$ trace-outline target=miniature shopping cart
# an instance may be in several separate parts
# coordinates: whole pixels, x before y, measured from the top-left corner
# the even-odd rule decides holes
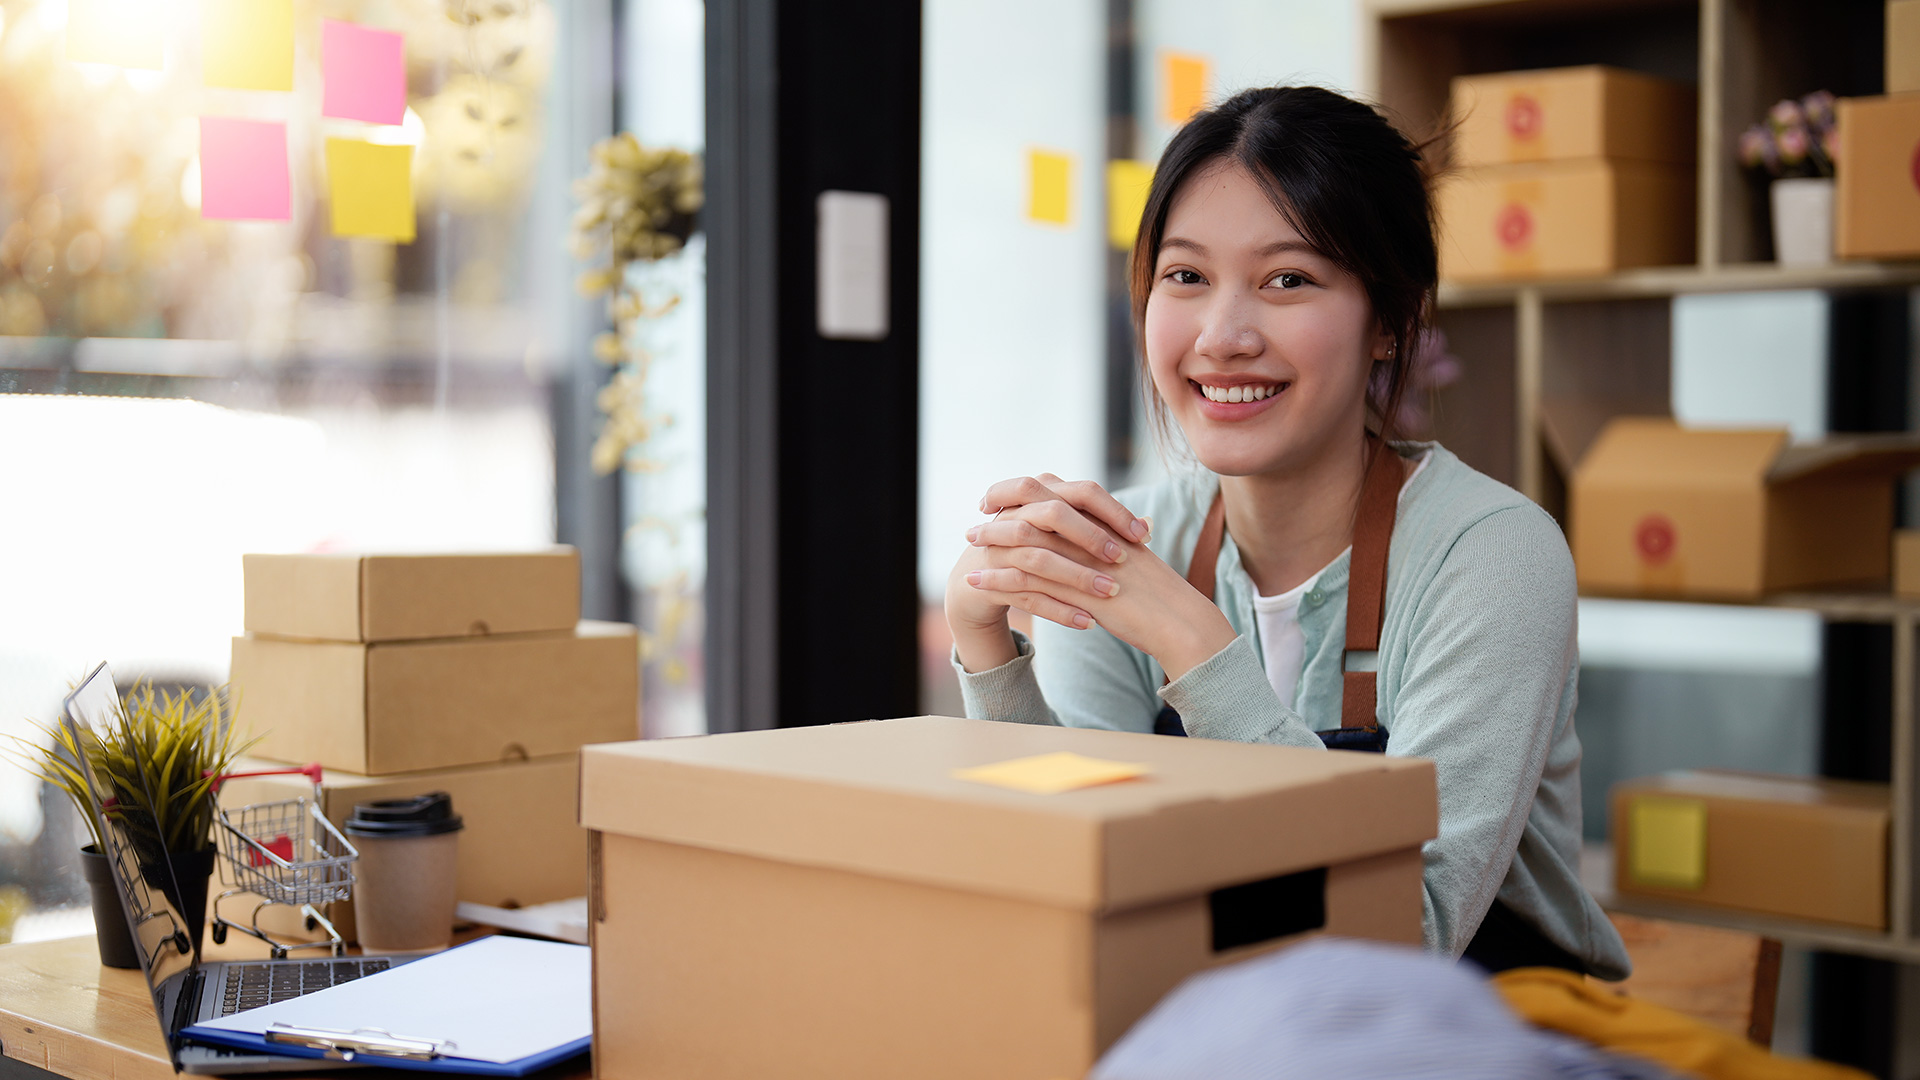
[[[274,959],[284,959],[290,950],[330,947],[334,957],[344,955],[345,942],[337,930],[321,911],[319,906],[349,898],[354,880],[353,865],[359,853],[323,814],[320,797],[322,766],[314,764],[305,767],[224,774],[215,779],[215,791],[228,780],[245,777],[298,774],[307,776],[313,786],[313,797],[281,800],[218,811],[217,841],[222,858],[222,884],[230,886],[215,899],[211,931],[215,943],[224,943],[229,927],[268,943]],[[275,905],[297,908],[307,930],[325,928],[327,940],[282,942],[260,927],[260,912]],[[232,921],[220,913],[221,902],[237,896],[251,896],[257,901],[247,922]]]

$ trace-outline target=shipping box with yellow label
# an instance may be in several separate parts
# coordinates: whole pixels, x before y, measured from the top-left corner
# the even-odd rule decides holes
[[[1697,91],[1692,85],[1616,68],[1596,65],[1454,77],[1451,86],[1451,109],[1457,126],[1452,141],[1452,165],[1464,168],[1521,162],[1605,159],[1691,165],[1697,156]]]
[[[1440,275],[1443,280],[1463,282],[1603,275],[1623,268],[1691,262],[1695,251],[1695,175],[1693,167],[1588,159],[1577,161],[1491,166],[1463,170],[1441,183],[1436,199],[1441,222]]]
[[[1698,904],[1875,929],[1886,928],[1890,803],[1888,786],[1883,784],[1713,771],[1684,771],[1616,784],[1611,794],[1616,891],[1622,895]]]
[[[593,839],[594,1067],[600,1080],[693,1076],[779,1077],[785,1080],[909,1077],[919,1080],[1077,1077],[1167,991],[1194,972],[1321,933],[1420,943],[1423,845],[1438,829],[1434,769],[1427,760],[951,718],[923,717],[588,747],[582,754],[581,817]]]
[[[1838,142],[1835,203],[1835,254],[1842,258],[1894,259],[1920,256],[1920,93],[1887,97],[1840,99],[1836,107]]]
[[[1920,463],[1920,435],[1842,436],[1807,445],[1790,445],[1784,429],[1724,430],[1684,428],[1668,418],[1622,417],[1609,421],[1574,472],[1569,500],[1570,536],[1580,590],[1597,594],[1750,601],[1783,590],[1844,586],[1885,588],[1890,572],[1896,478]]]

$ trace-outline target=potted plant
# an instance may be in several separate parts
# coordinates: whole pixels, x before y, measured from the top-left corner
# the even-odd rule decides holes
[[[1820,265],[1831,262],[1836,134],[1833,94],[1822,89],[1799,100],[1785,99],[1773,106],[1765,120],[1750,127],[1739,139],[1739,162],[1755,177],[1770,180],[1769,194],[1776,261],[1783,265]]]
[[[69,796],[89,830],[91,843],[82,849],[83,866],[90,888],[102,963],[116,967],[138,967],[84,779],[69,766],[69,761],[86,761],[108,807],[106,812],[124,824],[147,884],[161,888],[198,936],[204,929],[207,889],[215,857],[212,827],[217,808],[215,781],[251,743],[238,745],[228,687],[156,692],[149,680],[140,680],[123,696],[114,719],[103,731],[83,731],[77,746],[65,726],[36,724],[41,740],[16,739],[16,750],[24,765]]]

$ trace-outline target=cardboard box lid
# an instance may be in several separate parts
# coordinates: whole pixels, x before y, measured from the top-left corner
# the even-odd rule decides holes
[[[1421,759],[940,717],[915,718],[591,746],[582,751],[581,822],[590,829],[1088,910],[1118,910],[1207,892],[1214,888],[1414,847],[1437,835],[1438,806],[1433,765]],[[1050,795],[1028,794],[955,778],[953,770],[1060,751],[1150,766],[1148,777]]]
[[[1884,817],[1890,814],[1890,786],[1880,783],[1717,770],[1678,770],[1619,783],[1615,787],[1616,795],[1629,797],[1641,794],[1692,796],[1732,801],[1794,805],[1828,810],[1847,816],[1862,815]]]
[[[261,554],[244,554],[244,626],[248,632],[295,638],[374,642],[568,629],[580,618],[578,552],[567,545],[529,552]]]
[[[1920,465],[1920,435],[1900,434],[1841,435],[1806,444],[1790,444],[1786,429],[1706,429],[1685,427],[1667,417],[1617,417],[1607,423],[1580,464],[1576,474],[1581,484],[1607,486],[1614,481],[1639,487],[1750,487],[1805,479],[1856,476],[1896,476]]]

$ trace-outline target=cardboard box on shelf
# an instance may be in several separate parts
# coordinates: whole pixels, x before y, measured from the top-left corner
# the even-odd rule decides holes
[[[1888,0],[1886,7],[1886,22],[1885,89],[1890,95],[1920,91],[1920,0]]]
[[[1838,141],[1835,202],[1835,254],[1842,258],[1907,258],[1920,256],[1920,93],[1889,97],[1840,99],[1836,109]]]
[[[937,717],[922,717],[590,747],[582,752],[581,820],[593,833],[596,1072],[600,1077],[760,1075],[802,1080],[870,1076],[945,1078],[1075,1076],[1187,974],[1322,932],[1418,944],[1421,938],[1421,844],[1437,832],[1433,765],[1414,759]],[[1020,791],[956,776],[983,765]],[[1073,789],[1073,781],[1135,774],[1136,778]]]
[[[1920,598],[1920,531],[1910,530],[1899,530],[1894,533],[1893,556],[1893,592],[1897,595],[1910,598]]]
[[[1695,249],[1695,173],[1691,167],[1593,160],[1494,166],[1463,170],[1442,182],[1436,198],[1441,224],[1440,275],[1443,280],[1466,282],[1601,275],[1625,268],[1692,262]]]
[[[1611,793],[1616,889],[1619,894],[1690,903],[1881,930],[1887,928],[1890,801],[1888,784],[1710,771],[1685,771],[1616,784]]]
[[[569,630],[580,618],[580,577],[578,553],[568,546],[547,551],[507,554],[357,555],[313,554],[250,554],[244,556],[244,627],[249,633],[320,640],[375,642],[507,633]]]
[[[496,762],[514,756],[537,757],[575,751],[585,743],[634,738],[638,735],[638,644],[633,626],[588,621],[569,632],[384,643],[289,641],[253,635],[233,638],[231,680],[240,694],[240,722],[260,739],[251,753],[278,761],[311,762],[368,776]]]
[[[1569,500],[1570,536],[1580,590],[1603,594],[1750,601],[1783,590],[1846,586],[1884,588],[1889,577],[1896,477],[1920,463],[1920,437],[1905,435],[1838,436],[1812,445],[1789,445],[1787,431],[1687,429],[1668,418],[1620,417],[1609,422],[1574,472]]]
[[[321,811],[339,829],[358,803],[445,791],[464,824],[458,840],[457,899],[500,907],[517,907],[586,895],[588,835],[578,824],[578,754],[556,756],[373,778],[327,769],[319,793]],[[219,798],[223,809],[314,796],[305,775],[239,778],[224,785]],[[350,941],[355,931],[352,902],[334,903],[326,913]],[[264,760],[244,759],[234,765],[235,772],[284,767]],[[223,908],[229,918],[240,918],[246,910],[236,898],[234,911]]]
[[[1454,77],[1451,84],[1451,108],[1455,123],[1452,162],[1457,167],[1595,158],[1689,165],[1697,158],[1697,89],[1692,85],[1623,69],[1594,65]]]

